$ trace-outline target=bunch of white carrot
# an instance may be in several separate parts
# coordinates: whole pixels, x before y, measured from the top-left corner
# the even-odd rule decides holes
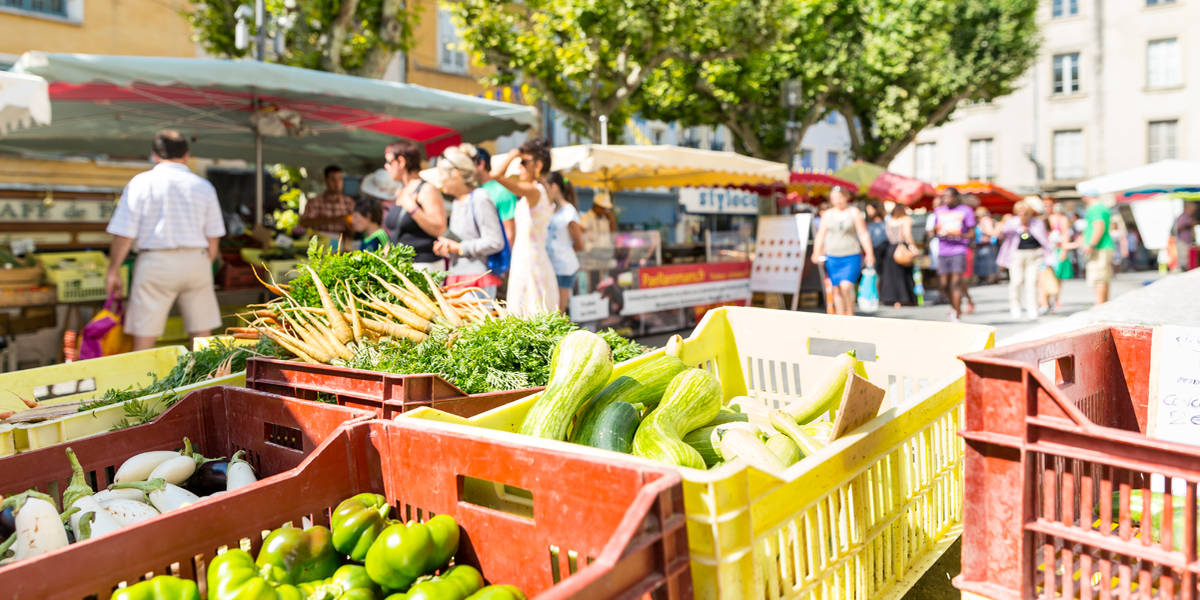
[[[440,288],[427,273],[422,273],[432,293],[427,294],[397,268],[375,254],[365,253],[377,259],[395,274],[401,283],[397,285],[375,274],[371,275],[384,291],[379,296],[350,281],[335,282],[331,291],[311,267],[306,265],[321,302],[321,307],[305,306],[294,300],[285,286],[267,284],[281,296],[242,317],[249,326],[228,330],[237,337],[266,337],[305,362],[327,364],[339,359],[350,360],[357,345],[386,338],[423,341],[435,325],[443,325],[451,329],[505,315],[503,304],[488,297],[481,288],[463,285]]]

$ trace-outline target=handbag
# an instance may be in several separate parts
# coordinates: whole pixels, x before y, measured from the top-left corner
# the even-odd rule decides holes
[[[915,257],[915,252],[906,244],[898,244],[893,253],[893,260],[899,265],[905,267],[910,266],[913,264]]]
[[[878,276],[876,272],[873,268],[868,267],[862,270],[858,291],[857,303],[859,311],[865,313],[873,313],[877,312],[879,306],[878,285]]]
[[[504,247],[499,251],[487,257],[486,263],[489,271],[496,276],[501,277],[509,270],[511,261],[511,246],[507,236],[507,232],[503,225],[503,221],[500,221],[500,230],[501,236],[504,242]],[[471,211],[472,217],[477,233],[482,233],[477,220],[475,202],[474,198],[467,201]],[[488,201],[488,204],[494,209],[498,210],[492,202]]]
[[[122,325],[124,309],[122,301],[115,296],[109,296],[102,308],[83,328],[80,335],[80,344],[78,358],[81,360],[119,354],[132,350],[132,337],[124,333]]]

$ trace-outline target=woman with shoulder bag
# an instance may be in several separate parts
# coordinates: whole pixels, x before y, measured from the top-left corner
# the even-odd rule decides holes
[[[487,264],[490,256],[504,249],[503,231],[498,212],[488,193],[478,186],[478,171],[470,155],[470,144],[446,149],[436,162],[435,168],[421,173],[424,177],[435,184],[443,193],[454,198],[447,232],[436,240],[433,248],[435,253],[450,260],[450,266],[446,284],[450,286],[463,285],[482,288],[489,298],[494,298],[500,279],[496,274],[490,273]]]
[[[400,140],[387,146],[385,150],[385,167],[392,179],[400,183],[402,187],[397,191],[395,205],[387,212],[383,224],[392,243],[408,245],[415,250],[414,267],[429,270],[441,270],[445,268],[445,260],[434,252],[434,242],[446,229],[447,220],[444,201],[438,190],[420,177],[421,148],[409,140]]]
[[[902,305],[916,305],[916,299],[914,291],[913,266],[916,255],[916,248],[912,233],[912,220],[908,213],[908,207],[898,203],[892,211],[886,227],[888,245],[881,268],[880,297],[880,304],[891,304],[898,309]]]

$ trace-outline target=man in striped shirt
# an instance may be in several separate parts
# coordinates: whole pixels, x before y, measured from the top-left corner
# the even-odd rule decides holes
[[[205,337],[222,324],[213,283],[211,264],[218,252],[218,241],[225,233],[223,218],[215,190],[211,183],[188,170],[188,142],[178,131],[166,130],[156,134],[153,144],[155,166],[150,170],[136,175],[126,187],[107,229],[114,237],[110,248],[107,287],[110,296],[121,296],[123,287],[119,268],[135,244],[138,252],[123,327],[133,337],[135,350],[151,348],[163,332],[170,308],[177,300],[187,333],[193,337]]]

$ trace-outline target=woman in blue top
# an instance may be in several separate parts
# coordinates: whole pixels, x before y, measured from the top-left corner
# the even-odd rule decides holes
[[[352,228],[356,233],[363,234],[364,238],[361,245],[361,250],[368,251],[376,251],[388,244],[389,240],[387,232],[381,225],[383,219],[381,203],[369,197],[362,197],[356,201],[354,210],[351,215],[351,222]]]

